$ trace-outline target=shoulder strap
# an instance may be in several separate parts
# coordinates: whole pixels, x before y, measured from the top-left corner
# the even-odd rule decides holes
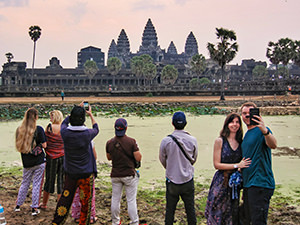
[[[191,159],[190,159],[185,151],[176,138],[172,135],[168,135],[169,138],[170,136],[173,140],[178,146],[184,155],[193,166],[193,163]]]
[[[115,145],[119,145],[122,150],[123,153],[131,160],[135,160],[133,154],[132,156],[128,154],[122,146],[120,142],[119,141],[115,141],[114,146],[117,147],[119,147]]]

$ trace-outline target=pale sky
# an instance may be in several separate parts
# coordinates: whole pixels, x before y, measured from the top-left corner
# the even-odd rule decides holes
[[[125,30],[129,39],[131,52],[136,53],[141,44],[142,34],[148,18],[151,18],[156,30],[158,38],[158,43],[162,49],[167,49],[171,41],[175,43],[178,53],[183,53],[186,39],[191,30],[194,34],[198,42],[199,52],[208,58],[208,52],[206,46],[208,42],[216,43],[215,27],[235,30],[239,49],[237,56],[230,64],[241,64],[242,59],[255,59],[269,62],[265,55],[268,42],[288,37],[294,40],[300,40],[300,12],[300,0],[0,0],[0,63],[1,67],[6,61],[5,53],[10,52],[14,55],[14,61],[25,61],[30,69],[32,63],[33,43],[28,34],[29,27],[36,24],[42,28],[42,34],[37,43],[35,68],[45,68],[49,63],[50,58],[57,57],[64,68],[75,68],[77,64],[77,53],[80,49],[91,45],[102,49],[106,58],[108,49],[113,38],[116,42],[122,28]]]

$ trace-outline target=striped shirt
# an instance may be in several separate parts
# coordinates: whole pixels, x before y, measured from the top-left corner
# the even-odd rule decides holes
[[[45,133],[47,138],[47,147],[45,150],[48,158],[55,159],[64,156],[64,146],[62,138],[60,134],[54,134],[56,133],[46,131]]]

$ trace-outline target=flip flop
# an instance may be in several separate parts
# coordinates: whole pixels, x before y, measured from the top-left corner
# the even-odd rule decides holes
[[[47,205],[45,205],[42,203],[41,203],[38,208],[43,209],[47,209]]]

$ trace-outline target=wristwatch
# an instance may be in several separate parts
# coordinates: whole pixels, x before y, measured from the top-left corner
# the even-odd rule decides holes
[[[267,133],[264,134],[263,132],[263,135],[266,136],[270,134],[270,132],[267,128]]]
[[[235,164],[233,167],[235,168],[233,169],[237,169],[238,167],[239,166]]]

